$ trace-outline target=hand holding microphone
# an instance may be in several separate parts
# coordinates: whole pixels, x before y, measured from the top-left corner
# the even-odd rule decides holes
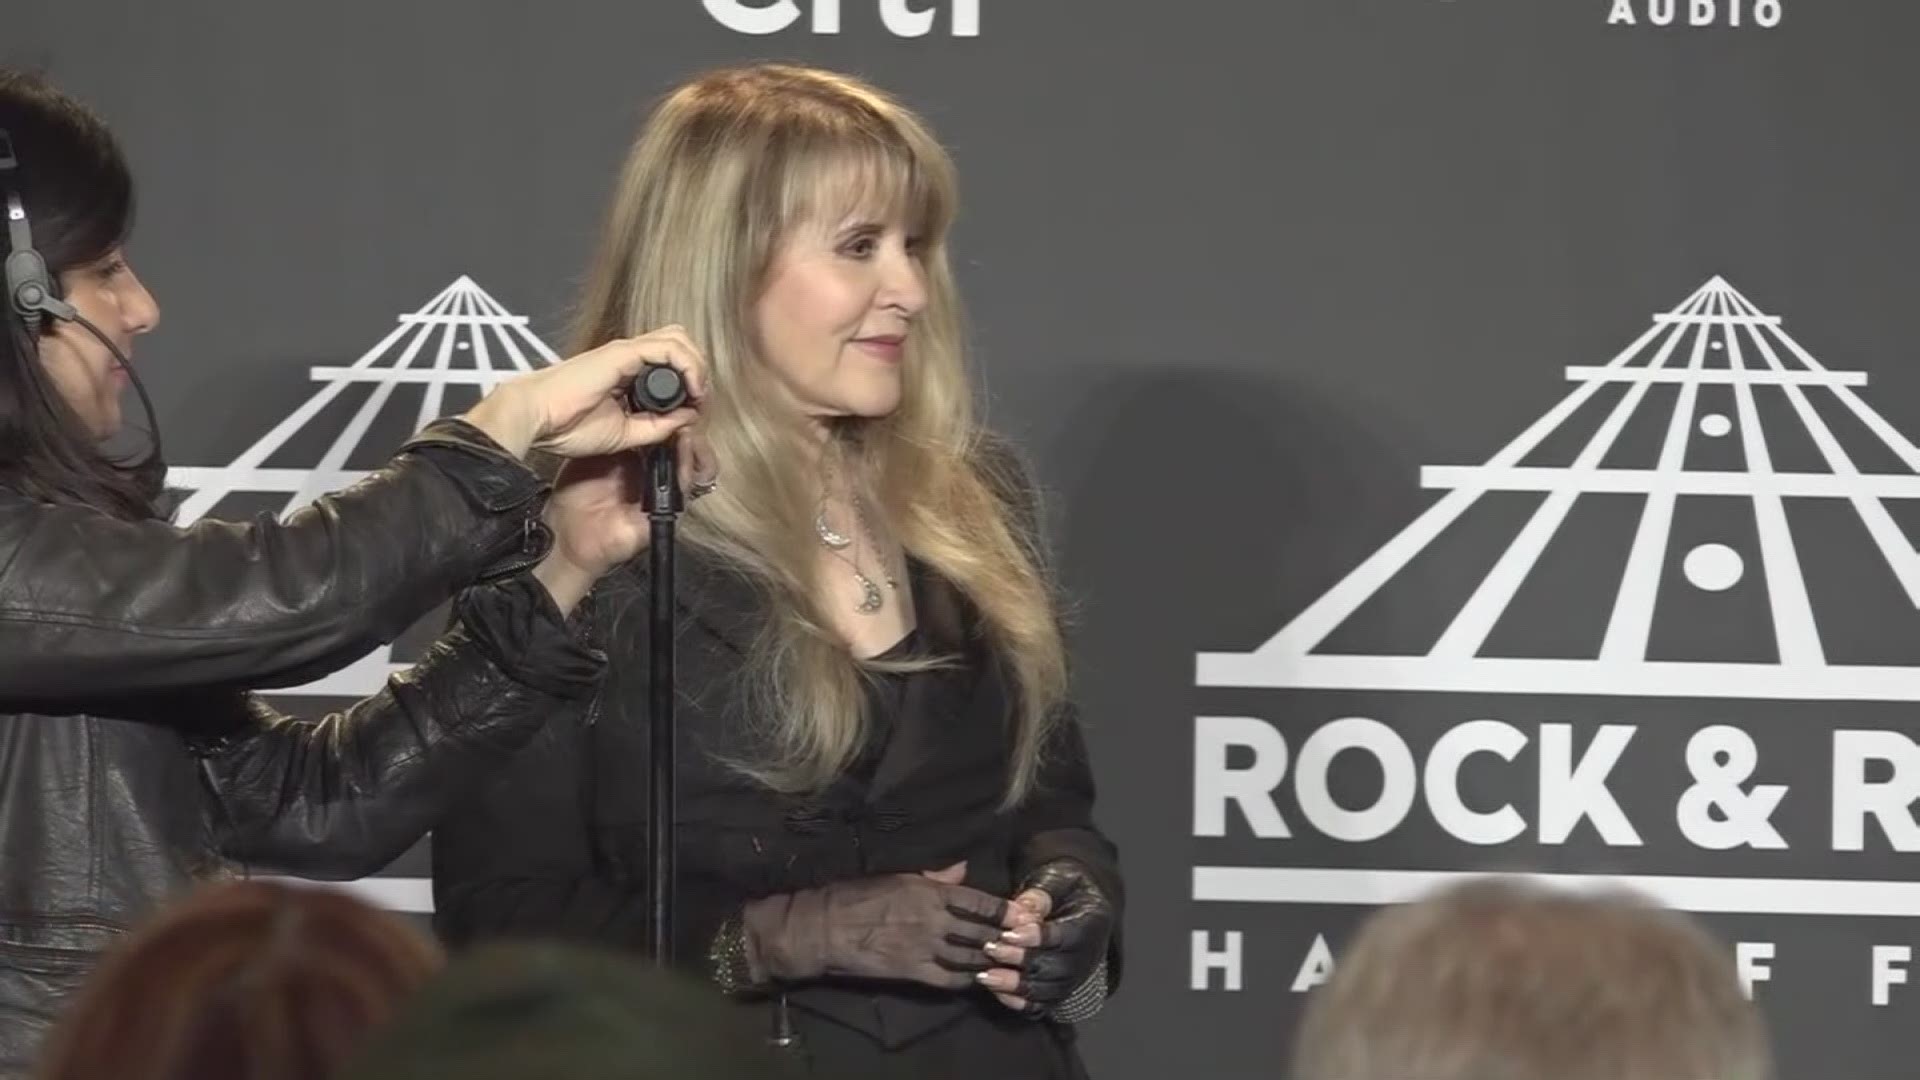
[[[637,413],[670,414],[686,402],[688,396],[686,379],[670,363],[649,361],[641,374],[628,385],[627,398],[630,411]]]
[[[585,362],[601,366],[582,370],[591,377],[603,371],[618,374],[618,380],[579,383],[598,392],[591,406],[543,447],[570,457],[557,476],[545,516],[556,541],[549,556],[535,572],[566,611],[608,570],[647,551],[652,530],[643,497],[648,481],[645,456],[624,451],[662,443],[681,432],[673,447],[681,485],[695,498],[713,489],[717,482],[717,465],[697,429],[683,431],[697,416],[706,389],[704,360],[682,328],[668,327],[641,337],[615,342],[546,370],[553,371]]]
[[[568,458],[592,457],[661,443],[694,420],[706,386],[706,361],[682,327],[669,326],[638,337],[618,339],[558,363],[505,381],[465,416],[516,456],[534,448]],[[655,386],[678,381],[678,393],[658,396]]]

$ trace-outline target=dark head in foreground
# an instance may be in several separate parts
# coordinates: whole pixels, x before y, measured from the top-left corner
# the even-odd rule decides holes
[[[449,1076],[470,1080],[581,1080],[699,1078],[703,1080],[755,1080],[798,1075],[769,1048],[765,1023],[745,1024],[711,987],[650,968],[627,956],[560,944],[515,943],[488,945],[460,955],[340,1075],[340,1080],[425,1080]]]

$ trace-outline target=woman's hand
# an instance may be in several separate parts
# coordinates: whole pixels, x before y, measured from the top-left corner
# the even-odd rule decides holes
[[[554,535],[554,547],[535,572],[564,614],[570,611],[603,574],[648,549],[652,527],[643,500],[647,481],[645,456],[634,452],[620,453],[572,459],[563,465],[546,508],[546,520]],[[685,429],[676,445],[678,457],[677,477],[691,499],[717,483],[717,466],[697,426]]]
[[[707,389],[706,361],[682,327],[669,326],[638,337],[615,340],[561,362],[506,380],[464,416],[516,457],[535,449],[570,458],[592,457],[658,444],[693,421]],[[689,405],[666,414],[630,413],[625,404],[628,387],[649,363],[671,364],[687,382]]]
[[[1114,905],[1080,863],[1066,858],[1046,863],[1030,874],[1009,907],[1030,913],[1032,919],[1003,933],[1000,940],[985,945],[985,952],[997,965],[979,979],[1007,1007],[1034,1017],[1065,1000],[1093,975],[1106,955],[1115,920]]]
[[[751,901],[741,911],[750,969],[755,982],[796,981],[832,976],[903,980],[955,991],[976,983],[976,975],[990,965],[981,947],[1012,920],[1023,920],[1004,899],[964,886],[965,863],[937,871],[859,879]]]

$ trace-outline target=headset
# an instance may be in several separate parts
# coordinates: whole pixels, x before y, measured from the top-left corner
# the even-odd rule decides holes
[[[0,128],[0,181],[5,181],[4,188],[9,250],[3,269],[11,309],[22,318],[29,331],[38,335],[44,314],[65,321],[80,321],[77,311],[60,297],[43,258],[33,246],[30,225],[22,199],[10,176],[20,168],[9,131]]]
[[[33,246],[30,223],[15,175],[21,166],[9,131],[0,127],[0,194],[4,194],[9,249],[3,268],[9,309],[24,322],[30,340],[37,344],[45,318],[74,323],[88,331],[109,350],[138,393],[147,416],[156,460],[161,460],[158,426],[148,392],[117,344],[64,300],[42,257]]]

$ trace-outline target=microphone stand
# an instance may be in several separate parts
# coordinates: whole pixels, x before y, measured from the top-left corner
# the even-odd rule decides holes
[[[646,503],[650,514],[651,598],[649,684],[650,740],[650,783],[647,951],[657,969],[671,965],[675,870],[674,833],[676,764],[675,745],[675,528],[684,503],[677,476],[677,436],[651,449]]]
[[[675,706],[675,653],[677,609],[675,595],[675,528],[685,503],[677,475],[678,435],[652,448],[647,455],[647,482],[643,497],[650,520],[651,595],[649,677],[649,773],[650,797],[646,893],[647,917],[643,946],[654,968],[670,967],[673,950],[673,912],[676,874],[674,842],[676,769]],[[663,364],[650,366],[628,391],[632,410],[666,414],[686,400],[685,385],[677,370]]]

